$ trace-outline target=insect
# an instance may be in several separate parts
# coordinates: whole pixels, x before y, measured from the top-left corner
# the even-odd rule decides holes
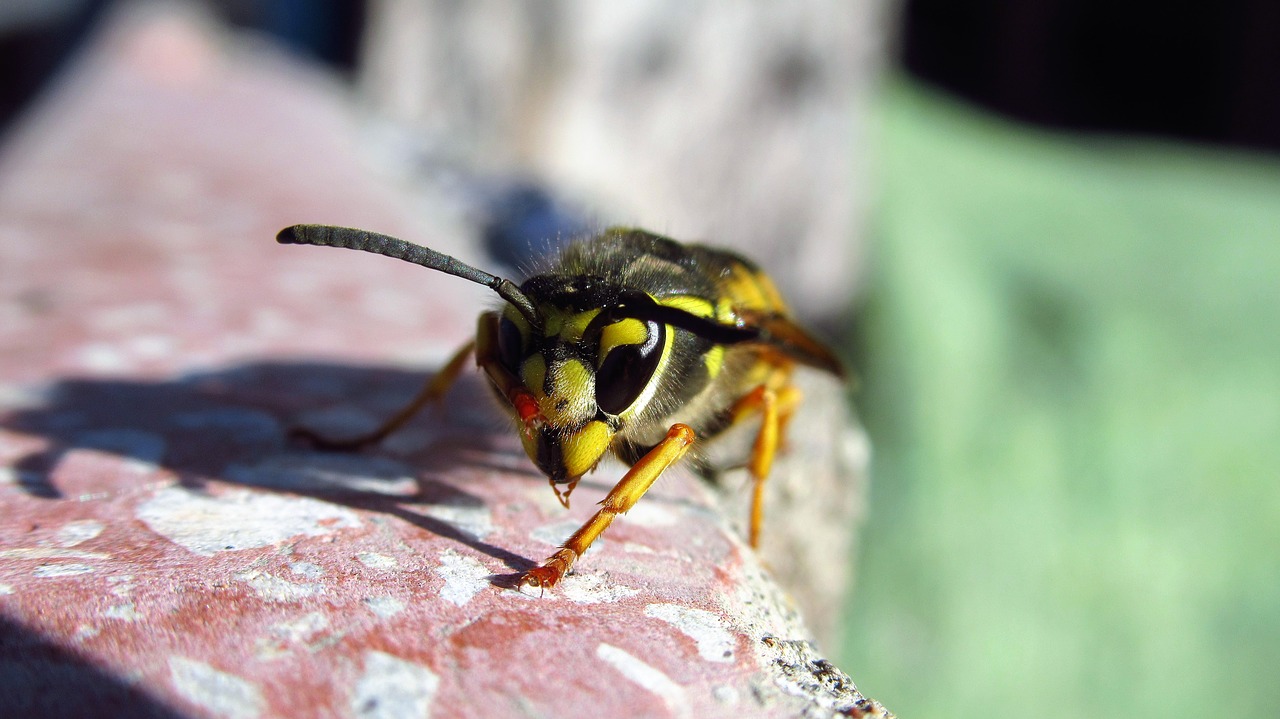
[[[604,498],[598,511],[541,564],[522,575],[522,586],[553,587],[618,515],[630,510],[663,473],[696,445],[715,438],[731,426],[755,417],[760,421],[746,466],[754,482],[748,540],[756,548],[763,520],[763,488],[787,424],[802,397],[790,378],[797,363],[844,376],[836,355],[794,323],[774,285],[756,265],[732,252],[679,242],[638,229],[612,228],[563,250],[551,268],[517,285],[433,250],[392,237],[361,230],[321,225],[294,225],[277,234],[279,243],[343,247],[389,256],[448,273],[493,289],[507,304],[479,316],[477,337],[465,345],[406,407],[371,434],[338,442],[303,431],[317,446],[354,449],[385,438],[426,405],[441,398],[472,356],[515,419],[525,452],[548,479],[563,505],[581,478],[609,452],[631,467]]]

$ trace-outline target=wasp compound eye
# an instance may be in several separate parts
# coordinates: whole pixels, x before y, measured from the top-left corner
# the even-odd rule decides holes
[[[497,341],[499,360],[506,369],[514,375],[518,375],[523,358],[523,338],[520,330],[514,321],[506,317],[502,317],[499,322]]]
[[[612,415],[619,415],[634,403],[653,379],[663,353],[665,342],[665,326],[653,321],[642,322],[635,319],[626,319],[606,327],[602,333],[600,347],[603,359],[596,373],[596,400],[601,410]]]

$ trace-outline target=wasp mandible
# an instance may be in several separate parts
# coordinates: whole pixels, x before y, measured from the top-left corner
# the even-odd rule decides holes
[[[763,520],[763,490],[782,435],[802,396],[790,379],[797,363],[815,367],[843,378],[845,372],[835,355],[793,321],[775,286],[756,264],[730,251],[676,241],[638,229],[615,227],[565,248],[550,268],[517,285],[434,250],[374,232],[323,225],[294,225],[279,232],[277,242],[356,249],[408,261],[489,287],[507,303],[501,310],[481,313],[476,338],[465,345],[407,406],[372,433],[341,442],[302,432],[319,447],[351,449],[377,442],[401,426],[423,407],[441,398],[472,356],[517,422],[523,447],[534,464],[547,476],[563,505],[581,478],[609,452],[631,467],[604,498],[600,509],[551,556],[522,576],[521,585],[553,587],[618,515],[630,510],[667,468],[682,458],[693,445],[711,440],[735,424],[757,416],[760,422],[746,467],[754,481],[748,541],[757,547]]]

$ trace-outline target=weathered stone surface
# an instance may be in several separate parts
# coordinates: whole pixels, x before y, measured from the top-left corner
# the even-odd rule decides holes
[[[341,433],[371,426],[417,389],[422,373],[390,362],[434,364],[470,333],[483,291],[377,257],[273,244],[275,230],[300,220],[375,227],[466,256],[469,249],[446,217],[419,217],[419,203],[363,158],[355,124],[336,87],[262,48],[247,49],[182,15],[165,14],[124,20],[7,144],[0,162],[0,706],[27,716],[821,716],[881,711],[814,651],[800,617],[726,521],[716,494],[686,472],[672,472],[582,560],[580,571],[540,598],[515,591],[511,584],[587,516],[618,470],[610,466],[584,481],[567,513],[531,466],[478,378],[464,378],[441,406],[367,454],[335,456],[289,445],[285,429],[295,421]]]

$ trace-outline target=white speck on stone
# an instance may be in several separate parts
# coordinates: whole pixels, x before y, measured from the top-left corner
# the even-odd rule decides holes
[[[464,606],[477,594],[488,586],[490,573],[476,558],[462,555],[452,549],[447,549],[440,553],[440,564],[434,572],[445,579],[445,583],[440,592],[442,598],[458,606]]]
[[[573,602],[583,604],[610,603],[638,594],[640,590],[609,582],[607,575],[599,573],[579,573],[565,578],[560,584],[561,595]]]
[[[103,616],[109,619],[114,619],[129,622],[133,622],[141,618],[137,612],[134,604],[129,603],[110,607],[105,610]]]
[[[0,595],[10,595],[14,594],[14,590],[12,586],[4,583],[0,583]]]
[[[99,635],[101,631],[99,627],[86,624],[80,624],[77,628],[74,638],[76,641],[81,642]]]
[[[324,576],[324,570],[316,564],[308,562],[294,562],[289,565],[292,572],[309,579],[315,579]]]
[[[93,572],[94,568],[89,565],[77,563],[69,563],[65,564],[48,564],[38,566],[33,572],[33,576],[43,578],[55,578],[81,575]]]
[[[668,507],[654,501],[646,502],[641,501],[625,514],[626,521],[639,526],[652,527],[667,527],[675,525],[680,519],[675,512],[671,511]]]
[[[72,547],[97,537],[104,530],[104,525],[100,522],[92,520],[81,520],[66,523],[56,532],[55,540],[61,547]]]
[[[396,598],[388,596],[378,596],[364,599],[363,602],[368,609],[380,617],[386,619],[393,617],[403,611],[405,607],[404,603],[400,600]]]
[[[393,557],[384,554],[373,552],[362,552],[357,555],[357,559],[364,565],[373,569],[388,571],[397,569],[399,565],[398,561]]]
[[[719,685],[712,688],[712,696],[722,704],[735,705],[740,702],[740,692],[734,687],[726,685]]]
[[[98,372],[120,372],[131,368],[131,364],[120,350],[110,345],[99,343],[82,346],[75,353],[75,362],[86,369]]]
[[[109,585],[112,585],[110,590],[113,595],[123,598],[127,597],[131,594],[134,587],[132,575],[125,574],[123,575],[116,575],[107,577],[106,580]]]
[[[237,580],[242,581],[249,585],[260,598],[275,602],[295,602],[319,593],[321,589],[318,585],[308,584],[294,584],[270,574],[253,570],[248,570],[234,574]]]
[[[689,708],[684,689],[662,672],[622,649],[606,643],[602,643],[597,646],[596,656],[611,666],[629,680],[658,696],[673,714],[680,716],[689,716]]]
[[[711,612],[675,604],[659,603],[645,606],[645,615],[668,622],[695,641],[699,655],[706,661],[721,662],[733,661],[735,644],[734,637],[728,630],[720,617]]]
[[[260,716],[266,707],[265,702],[259,688],[242,678],[215,669],[207,664],[182,657],[170,657],[169,664],[172,684],[180,695],[212,714],[227,719],[248,719]]]
[[[229,465],[224,472],[228,478],[240,484],[309,493],[354,493],[401,497],[410,497],[419,492],[413,469],[408,464],[384,457],[377,457],[307,453],[294,453],[271,456],[254,465]]]
[[[103,559],[108,558],[109,554],[70,549],[63,549],[47,547],[22,547],[6,550],[0,550],[0,558],[15,559]]]
[[[271,627],[270,632],[275,636],[281,639],[302,644],[308,642],[316,635],[329,627],[329,620],[323,613],[316,611],[304,615],[296,619],[278,623]]]
[[[490,510],[484,506],[465,506],[446,504],[425,506],[419,510],[421,514],[446,523],[474,539],[483,540],[494,531],[494,527]]]
[[[128,343],[128,348],[131,353],[139,358],[152,359],[162,358],[171,354],[176,346],[172,337],[165,335],[152,334],[138,336],[131,338]]]
[[[622,545],[622,550],[628,553],[645,554],[653,555],[657,553],[652,547],[634,542],[627,542]]]
[[[241,490],[210,497],[179,487],[168,487],[137,508],[137,517],[153,531],[197,554],[209,557],[218,552],[269,546],[299,535],[320,536],[331,534],[340,529],[359,527],[360,521],[352,510],[310,498],[291,497]]]
[[[377,651],[366,651],[364,672],[354,688],[350,706],[353,715],[362,719],[429,719],[431,712],[431,706],[439,685],[439,677],[426,667]]]

